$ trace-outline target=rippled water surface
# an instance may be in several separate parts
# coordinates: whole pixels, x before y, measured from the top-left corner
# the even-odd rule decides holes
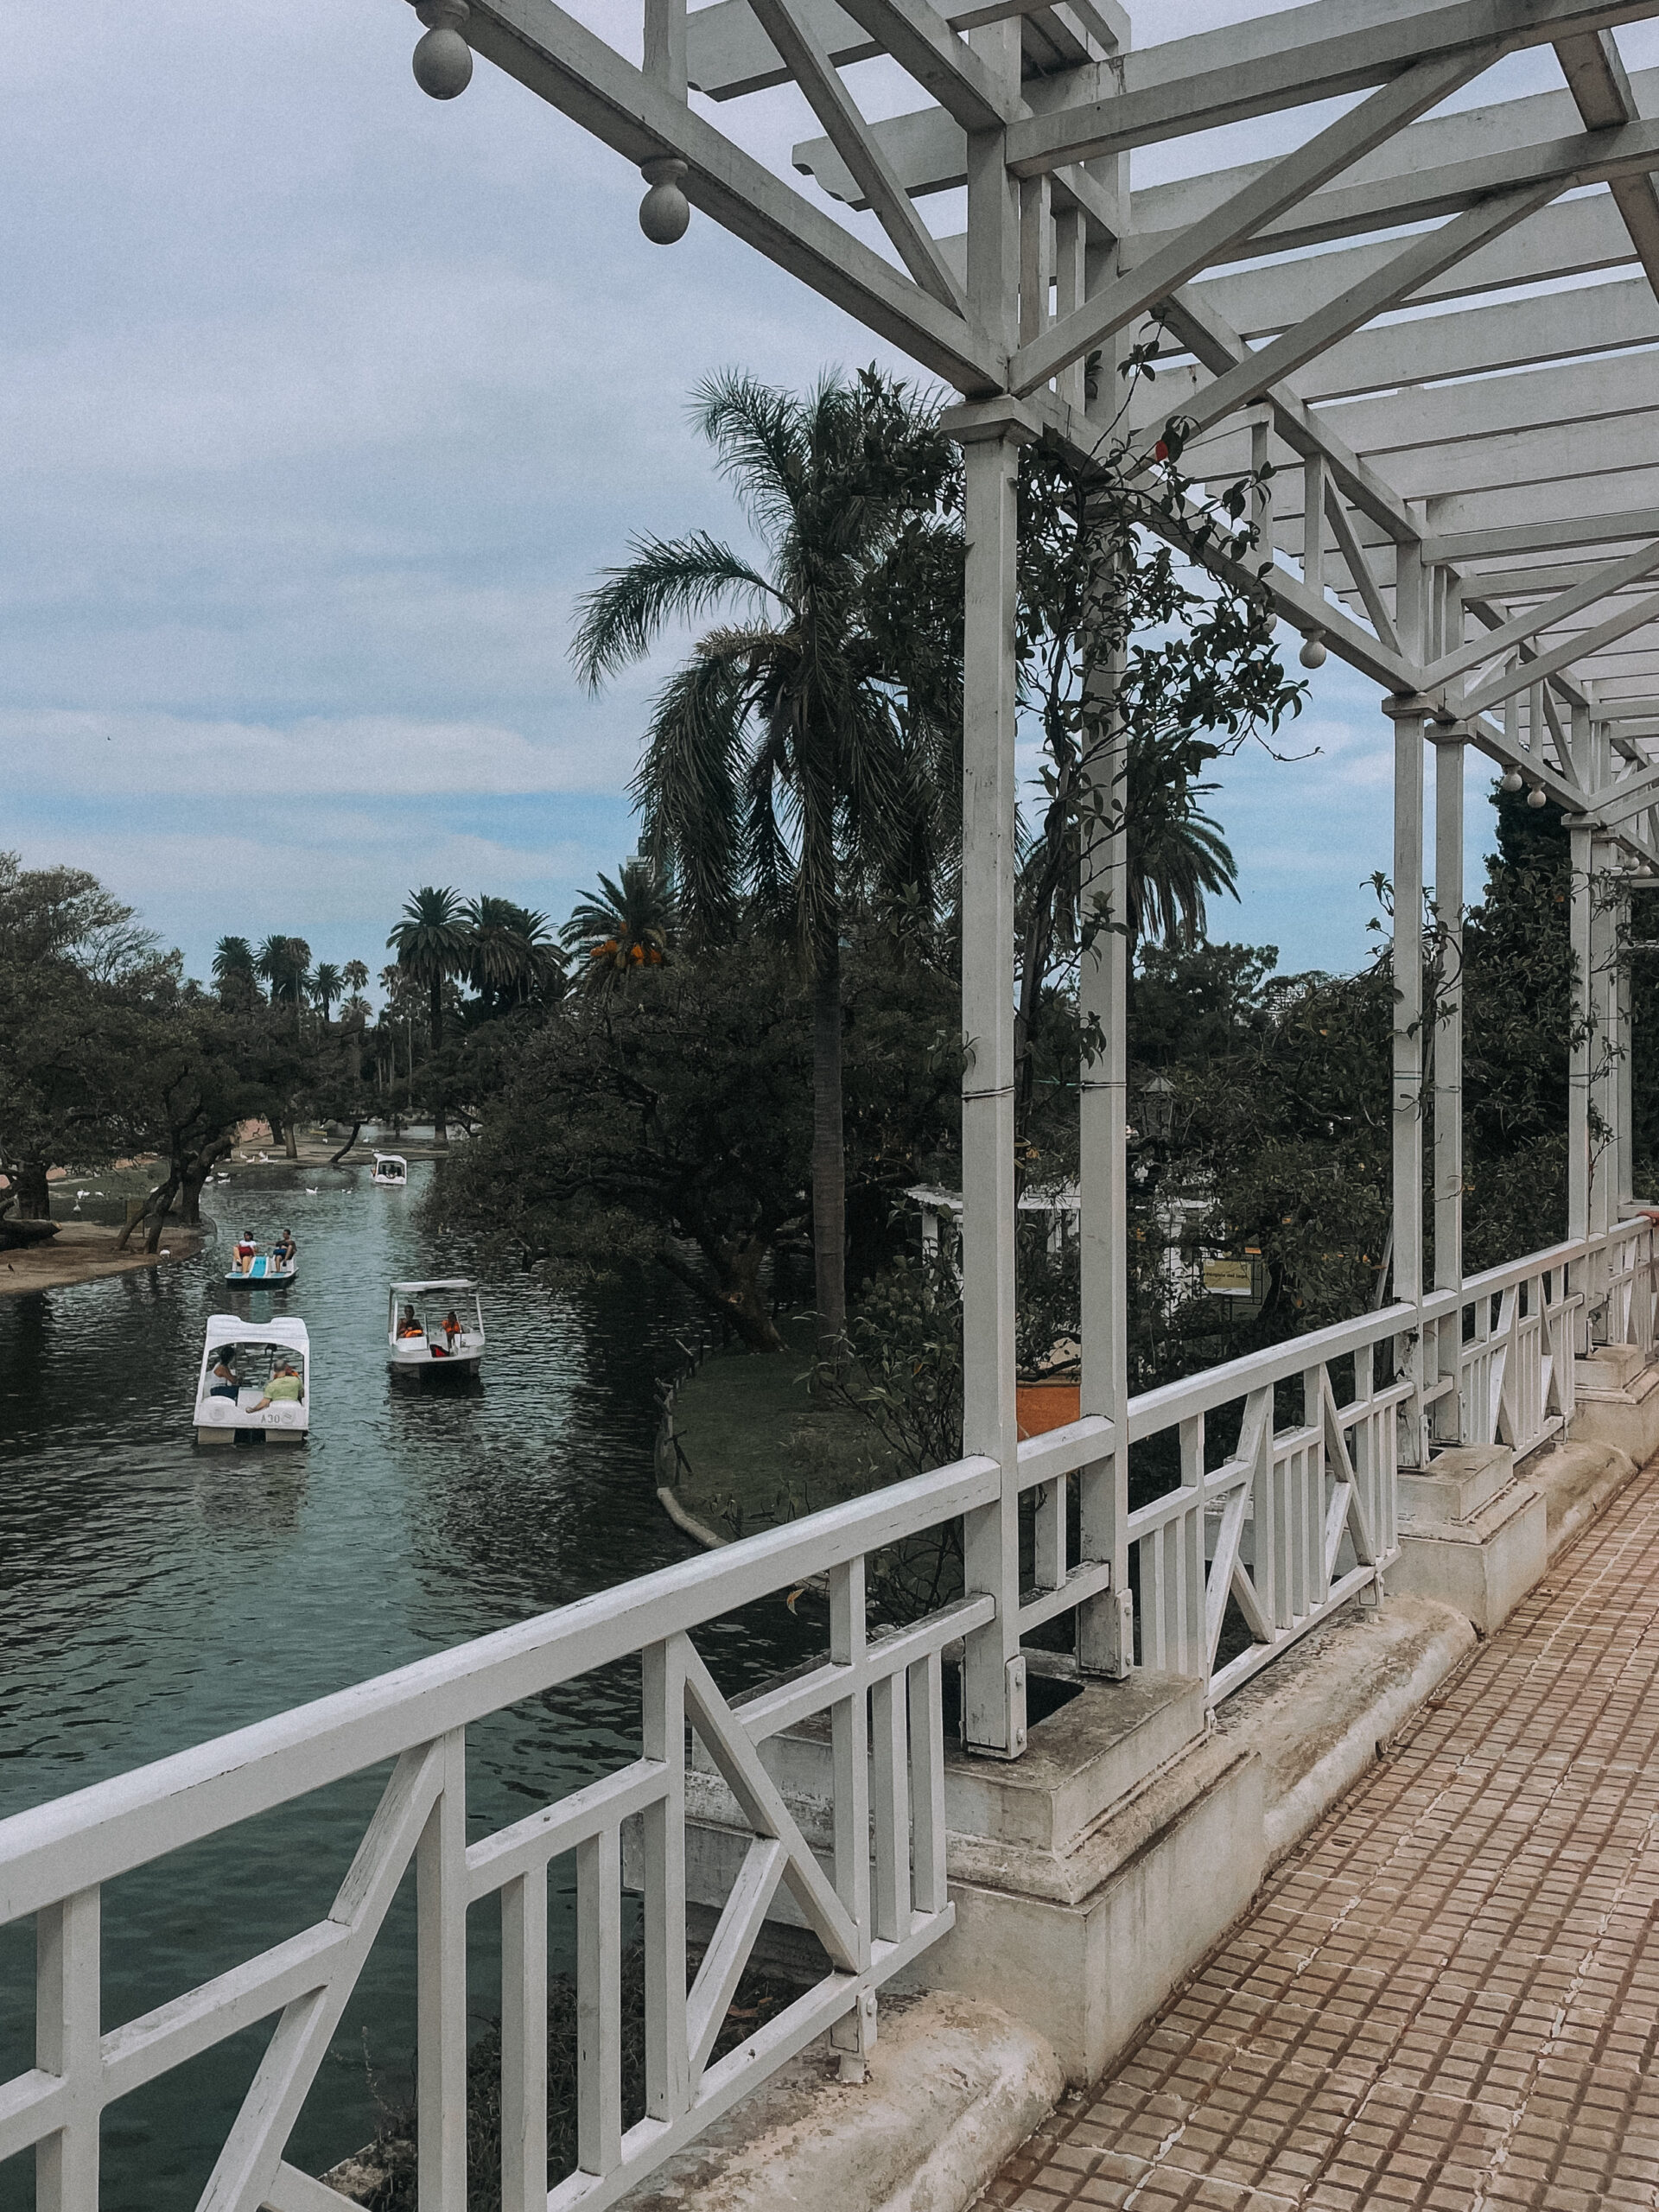
[[[385,1362],[385,1286],[395,1277],[470,1272],[468,1252],[424,1236],[415,1212],[429,1168],[415,1166],[405,1194],[371,1190],[365,1172],[269,1169],[207,1194],[222,1232],[194,1261],[0,1302],[0,1816],[32,1806],[688,1554],[656,1501],[651,1461],[656,1376],[673,1364],[684,1313],[673,1287],[558,1297],[519,1278],[483,1281],[490,1344],[481,1386],[468,1394],[391,1387]],[[383,1786],[384,1770],[340,1784],[105,1885],[104,2024],[111,2027],[294,1932],[324,1912]],[[151,2212],[194,2202],[264,2048],[269,2028],[251,2031],[114,2105],[105,2114],[103,2204],[113,2212]],[[637,1677],[623,1669],[565,1687],[471,1731],[468,1823],[477,1834],[626,1759],[637,1749]],[[367,2139],[378,2105],[407,2098],[413,2040],[413,1877],[405,1882],[293,2136],[289,2155],[315,2171]],[[286,1311],[308,1324],[313,1360],[311,1442],[301,1450],[207,1450],[194,1446],[189,1416],[207,1314],[233,1308],[256,1319]],[[806,1632],[776,1603],[699,1635],[699,1643],[728,1687],[800,1656]],[[27,1923],[0,1931],[0,2080],[32,2063],[33,1934]],[[264,1242],[290,1223],[300,1243],[301,1278],[290,1289],[228,1291],[222,1280],[228,1236],[246,1218]],[[476,2018],[499,2010],[495,1910],[472,1914],[470,1971]],[[556,1962],[571,1941],[570,1868],[557,1865],[550,1893]],[[0,2212],[33,2202],[31,2160],[0,2163]]]

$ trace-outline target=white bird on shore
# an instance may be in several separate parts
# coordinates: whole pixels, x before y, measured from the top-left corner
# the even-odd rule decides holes
[[[87,1196],[92,1194],[88,1189],[78,1189],[75,1193],[77,1200],[84,1199]]]
[[[305,1195],[320,1195],[318,1186],[305,1186]]]

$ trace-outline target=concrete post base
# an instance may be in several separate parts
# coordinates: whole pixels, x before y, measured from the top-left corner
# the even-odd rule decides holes
[[[1634,1346],[1606,1346],[1574,1363],[1575,1413],[1569,1430],[1573,1442],[1603,1445],[1624,1453],[1639,1467],[1659,1452],[1659,1365],[1643,1366],[1642,1352]]]
[[[1483,1635],[1493,1631],[1545,1573],[1548,1561],[1548,1511],[1543,1496],[1514,1476],[1512,1454],[1506,1446],[1447,1447],[1425,1470],[1402,1470],[1399,1478],[1400,1561],[1389,1572],[1389,1586],[1445,1603],[1465,1615]]]
[[[949,1862],[957,1923],[918,1966],[918,1979],[990,2000],[1040,2029],[1071,2083],[1091,2082],[1246,1907],[1266,1868],[1262,1763],[1254,1750],[1205,1732],[1202,1684],[1141,1674],[1125,1684],[1094,1684],[1033,1732],[1033,1749],[1020,1764],[967,1774],[953,1761],[946,1802],[972,1800],[979,1833],[950,1834]],[[1112,1776],[1125,1777],[1125,1788],[1084,1792],[1084,1776],[1106,1785]],[[1048,1771],[1027,1775],[1036,1755]]]

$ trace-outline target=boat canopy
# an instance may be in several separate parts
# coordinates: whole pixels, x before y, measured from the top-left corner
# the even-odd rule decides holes
[[[232,1343],[241,1345],[267,1343],[308,1355],[308,1333],[304,1321],[283,1316],[257,1325],[237,1315],[217,1314],[210,1316],[207,1325],[207,1338],[210,1344]]]
[[[478,1287],[474,1280],[456,1278],[394,1282],[389,1287],[393,1296],[418,1296],[430,1293],[474,1292]]]

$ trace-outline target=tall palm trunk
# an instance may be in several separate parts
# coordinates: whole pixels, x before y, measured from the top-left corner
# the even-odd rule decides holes
[[[442,995],[443,976],[441,971],[433,979],[430,988],[429,1029],[435,1066],[433,1079],[434,1147],[447,1147],[448,1139],[446,1111],[436,1065],[442,1052],[443,1017]]]
[[[843,1357],[846,1327],[845,1274],[845,1184],[842,1106],[842,1016],[841,994],[841,957],[838,931],[832,924],[815,958],[812,987],[812,1031],[814,1101],[812,1156],[812,1212],[818,1357],[837,1366]]]

